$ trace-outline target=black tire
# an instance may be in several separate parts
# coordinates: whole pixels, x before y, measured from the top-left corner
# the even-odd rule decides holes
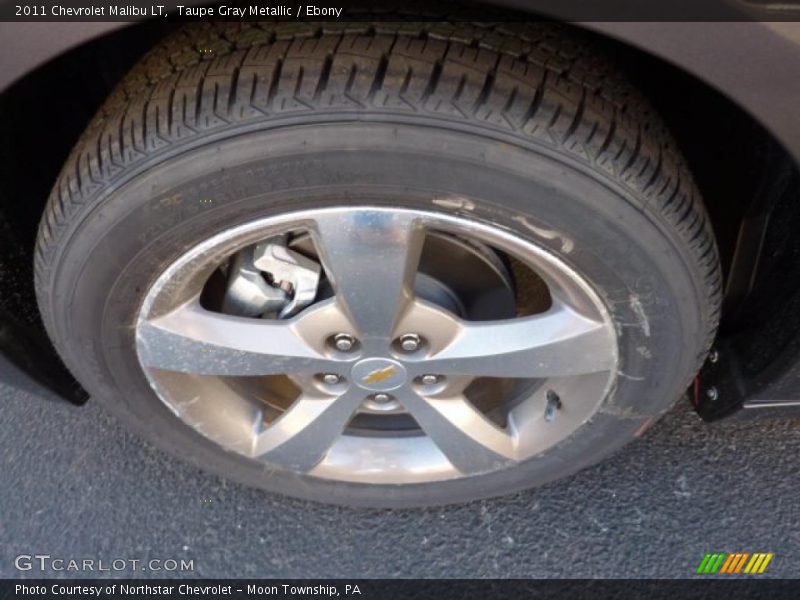
[[[638,434],[671,405],[693,377],[712,341],[719,315],[721,278],[713,233],[693,180],[657,115],[589,41],[568,28],[550,24],[486,26],[399,23],[343,25],[191,24],[155,48],[120,84],[75,147],[56,184],[42,220],[36,255],[36,287],[44,323],[65,362],[94,398],[107,404],[123,421],[165,449],[193,463],[245,483],[289,495],[344,504],[394,506],[446,503],[505,493],[549,481],[596,462]],[[221,450],[179,421],[152,393],[135,357],[133,322],[147,288],[178,255],[222,229],[293,207],[319,207],[336,201],[321,191],[334,188],[340,198],[368,197],[377,203],[387,188],[408,190],[408,203],[499,224],[550,249],[590,280],[613,314],[619,337],[620,368],[615,386],[599,413],[570,438],[516,469],[484,475],[467,485],[461,480],[387,488],[325,481],[264,469],[264,465]],[[547,232],[529,224],[547,223]]]

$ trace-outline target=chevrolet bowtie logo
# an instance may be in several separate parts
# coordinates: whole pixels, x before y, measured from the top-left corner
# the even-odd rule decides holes
[[[364,384],[374,384],[389,379],[395,374],[397,370],[395,366],[389,366],[384,368],[375,370],[371,372],[361,379]]]

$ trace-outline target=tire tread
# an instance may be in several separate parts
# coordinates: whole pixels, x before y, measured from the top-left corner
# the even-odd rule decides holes
[[[713,232],[695,184],[668,131],[646,101],[597,49],[590,38],[564,25],[549,23],[474,24],[381,22],[348,24],[196,23],[180,29],[149,52],[116,87],[80,139],[61,171],[43,215],[35,256],[36,288],[45,323],[50,329],[50,311],[46,299],[58,250],[73,222],[92,207],[122,174],[167,150],[209,134],[291,113],[308,113],[322,110],[403,112],[477,122],[571,155],[614,183],[622,185],[643,203],[640,207],[668,225],[688,248],[705,297],[705,339],[697,359],[698,368],[713,340],[720,312],[722,278]]]

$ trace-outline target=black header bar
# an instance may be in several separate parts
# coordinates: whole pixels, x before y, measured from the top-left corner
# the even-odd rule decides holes
[[[514,21],[544,18],[568,21],[643,21],[654,22],[677,21],[800,21],[800,0],[580,0],[440,0],[427,2],[391,0],[235,0],[228,2],[216,2],[205,0],[124,0],[119,2],[98,0],[0,0],[0,21],[58,22],[63,21],[137,21],[149,19],[164,19],[184,21],[225,20],[241,21],[254,20],[354,21],[365,20],[439,20],[446,18],[451,21],[470,20]]]

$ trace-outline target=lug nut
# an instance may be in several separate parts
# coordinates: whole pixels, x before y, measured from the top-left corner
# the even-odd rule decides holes
[[[353,337],[347,334],[341,333],[334,336],[334,344],[336,348],[340,351],[345,352],[351,351],[355,345],[355,341]]]
[[[706,390],[706,395],[709,400],[713,402],[714,401],[718,400],[719,396],[719,392],[717,388],[712,386]]]
[[[402,335],[399,339],[399,344],[401,349],[406,352],[414,352],[419,348],[421,343],[421,339],[419,335],[413,333]]]
[[[389,394],[383,393],[376,393],[372,398],[373,401],[380,404],[385,404],[392,400],[392,398]]]
[[[434,374],[426,374],[421,377],[420,380],[423,385],[430,386],[435,384],[439,382],[439,376]]]
[[[338,383],[341,381],[341,377],[339,375],[331,373],[326,373],[328,374],[323,374],[321,378],[324,383],[329,385],[333,385]]]

